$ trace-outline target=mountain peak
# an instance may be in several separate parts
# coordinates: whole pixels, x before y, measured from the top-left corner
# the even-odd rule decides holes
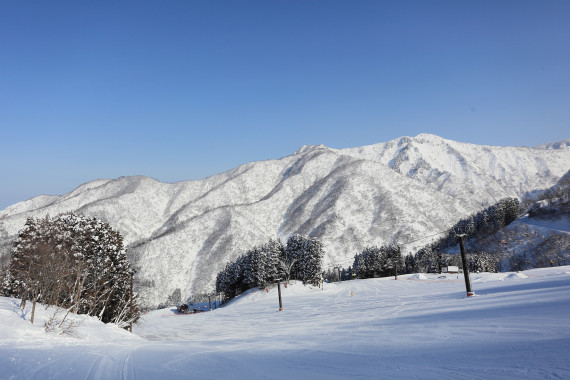
[[[433,134],[425,133],[421,133],[412,138],[412,140],[414,140],[424,142],[435,142],[439,143],[443,141],[450,141],[440,136]]]
[[[302,154],[313,151],[320,150],[328,150],[332,149],[326,146],[327,145],[320,144],[318,145],[304,145],[296,151],[295,151],[293,155],[297,155]]]

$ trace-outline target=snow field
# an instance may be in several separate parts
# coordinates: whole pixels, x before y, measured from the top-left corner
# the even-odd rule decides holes
[[[248,291],[217,311],[179,316],[169,308],[146,313],[132,335],[112,326],[103,326],[90,319],[79,328],[78,337],[62,337],[44,333],[41,326],[28,324],[29,315],[18,315],[17,301],[0,298],[0,379],[50,378],[93,379],[161,379],[174,376],[185,378],[274,379],[398,378],[445,379],[533,379],[570,377],[570,266],[530,270],[519,273],[473,273],[471,279],[476,296],[467,298],[462,275],[406,275],[393,278],[359,280],[327,284],[321,289],[297,283],[281,288],[285,311],[278,312],[277,288]]]

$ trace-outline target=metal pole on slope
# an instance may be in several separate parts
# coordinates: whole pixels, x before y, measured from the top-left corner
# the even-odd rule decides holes
[[[465,252],[463,240],[464,235],[462,234],[463,235],[458,235],[461,253],[462,262],[465,281],[467,294],[468,298],[470,296],[476,295],[475,294],[471,289],[469,274]]]
[[[397,261],[396,261],[394,266],[395,272],[394,270],[395,280],[398,280],[397,273]]]
[[[129,330],[132,334],[132,330],[133,310],[133,273],[131,270],[130,277],[130,319]]]
[[[283,311],[282,302],[281,291],[280,287],[280,283],[281,279],[278,279],[277,282],[278,289],[279,307],[279,311]]]
[[[394,267],[395,273],[394,271],[395,280],[398,280],[398,275],[397,277],[398,269],[398,260],[399,262],[401,255],[400,257],[401,248],[398,244],[397,249],[397,251],[396,256],[394,262]]]

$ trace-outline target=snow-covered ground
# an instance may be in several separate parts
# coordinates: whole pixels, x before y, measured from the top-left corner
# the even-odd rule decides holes
[[[73,317],[86,320],[76,330],[75,336],[62,336],[44,332],[43,322],[55,309],[39,307],[36,325],[29,324],[30,311],[20,312],[17,300],[0,297],[0,379],[151,379],[194,378],[247,379],[302,379],[369,378],[473,379],[570,378],[570,266],[531,270],[519,273],[471,274],[472,286],[477,295],[467,299],[462,275],[405,275],[396,281],[392,278],[362,280],[325,284],[324,290],[297,284],[282,289],[284,311],[278,311],[277,289],[249,291],[221,309],[194,315],[178,315],[168,308],[147,313],[132,335],[113,326],[104,326],[92,318]]]
[[[546,219],[548,218],[529,218],[528,214],[518,219],[515,223],[521,224],[525,224],[534,227],[544,233],[553,231],[557,232],[570,234],[570,216],[562,216],[554,218]]]

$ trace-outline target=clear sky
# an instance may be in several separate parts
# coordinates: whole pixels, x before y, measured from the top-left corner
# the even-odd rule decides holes
[[[366,145],[425,132],[460,141],[491,145],[536,145],[570,138],[570,0],[358,1],[307,0],[163,1],[28,1],[4,0],[0,6],[0,208],[42,194],[63,194],[90,180],[142,174],[166,182],[205,178],[251,161],[284,157],[306,144],[323,144],[336,148]]]

